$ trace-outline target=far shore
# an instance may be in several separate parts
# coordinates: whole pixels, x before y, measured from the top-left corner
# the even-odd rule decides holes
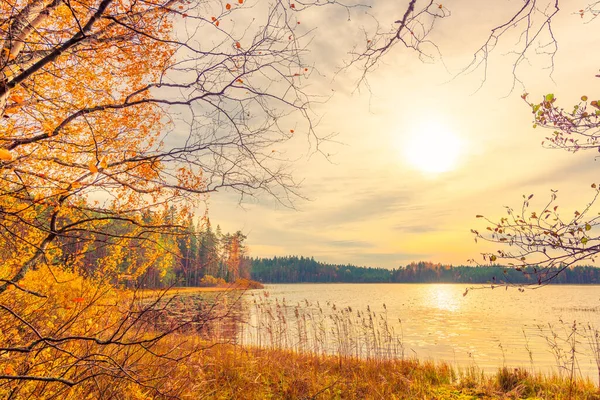
[[[239,291],[254,290],[263,288],[259,288],[249,287],[248,285],[232,283],[228,285],[222,286],[191,287],[176,287],[166,288],[146,289],[142,289],[138,292],[145,294],[153,294],[160,293],[166,290],[170,295],[179,294],[188,294],[208,292],[218,292]]]

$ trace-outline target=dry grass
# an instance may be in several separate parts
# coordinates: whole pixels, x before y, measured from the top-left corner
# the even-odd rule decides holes
[[[196,383],[191,391],[181,393],[183,398],[240,399],[484,399],[505,399],[530,398],[553,399],[600,399],[597,387],[589,381],[578,381],[574,382],[554,376],[533,375],[524,370],[501,368],[496,375],[488,376],[474,369],[464,372],[460,372],[448,365],[414,360],[365,360],[352,357],[322,356],[279,350],[269,350],[228,345],[220,345],[192,355],[186,365],[201,372],[202,379]]]

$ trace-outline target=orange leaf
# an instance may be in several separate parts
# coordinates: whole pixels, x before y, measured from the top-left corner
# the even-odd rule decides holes
[[[290,129],[290,133],[294,133],[294,129]]]
[[[236,42],[236,48],[239,48],[237,49],[241,48],[241,44],[238,42]]]
[[[5,161],[11,161],[12,159],[12,154],[6,149],[0,149],[0,160]]]
[[[241,79],[237,79],[237,82],[241,84],[243,84],[243,80]]]
[[[78,303],[83,303],[85,299],[82,297],[75,297],[77,298],[73,298],[72,301]]]
[[[97,173],[99,171],[97,165],[96,167],[95,163],[91,162],[90,163],[88,166],[89,170],[93,173]]]
[[[100,167],[104,169],[105,168],[107,168],[107,163],[105,159],[103,159],[100,163]]]
[[[308,70],[308,68],[305,68],[304,71],[307,72]]]
[[[23,97],[15,94],[15,95],[10,96],[10,100],[13,102],[18,104],[23,102]]]
[[[244,4],[243,3],[244,0],[238,0],[239,5],[240,4]]]
[[[216,17],[212,16],[214,17],[211,17],[211,19],[214,23],[216,21]]]
[[[227,9],[225,10],[230,10],[231,8],[231,4],[227,3],[225,7]]]
[[[15,375],[15,371],[13,367],[11,365],[7,365],[4,369],[4,373],[7,375]]]
[[[219,24],[219,21],[217,21],[219,20],[215,21],[215,24],[218,28]]]
[[[295,5],[293,2],[290,6],[290,8],[295,9]]]
[[[186,18],[188,15],[189,14],[183,13],[182,16],[184,18]]]

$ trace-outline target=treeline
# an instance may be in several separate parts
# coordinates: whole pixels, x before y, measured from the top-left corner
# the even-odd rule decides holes
[[[174,253],[170,261],[163,265],[158,263],[148,268],[143,275],[138,278],[138,282],[148,287],[159,287],[167,285],[186,286],[213,286],[250,278],[250,261],[247,255],[246,236],[240,231],[233,233],[223,233],[219,225],[213,230],[210,220],[206,219],[194,224],[191,217],[188,222],[187,231],[183,234],[164,238],[165,241],[173,241],[168,246]]]
[[[354,283],[499,283],[534,284],[538,282],[538,278],[545,275],[552,276],[557,275],[551,282],[565,284],[600,284],[600,269],[592,266],[578,266],[565,269],[559,275],[557,269],[541,271],[536,270],[532,267],[522,270],[518,270],[501,266],[459,266],[445,265],[428,262],[414,262],[396,269],[390,269],[366,267],[360,267],[348,264],[344,265],[323,263],[311,258],[292,256],[267,258],[252,258],[252,264],[251,275],[252,279],[265,283],[337,282]]]
[[[56,240],[60,253],[59,263],[67,268],[80,270],[85,276],[94,277],[105,276],[109,273],[113,283],[133,287],[157,288],[171,286],[215,286],[250,278],[250,261],[247,255],[246,236],[240,231],[233,233],[223,233],[219,225],[214,230],[208,217],[197,219],[191,215],[179,213],[174,207],[163,212],[146,212],[138,220],[110,219],[103,221],[101,227],[91,227],[81,233],[87,239],[77,238],[73,239],[60,237]]]

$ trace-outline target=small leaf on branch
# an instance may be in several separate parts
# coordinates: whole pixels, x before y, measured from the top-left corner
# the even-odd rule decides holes
[[[588,100],[588,97],[584,95],[584,96],[581,97],[581,100],[585,102],[586,101]]]
[[[225,7],[227,9],[225,10],[230,10],[231,8],[231,4],[227,3]]]
[[[591,230],[592,227],[591,226],[589,223],[586,223],[585,228],[586,232],[587,231]]]
[[[476,215],[476,218],[482,218],[485,216],[481,215]]]
[[[13,102],[17,104],[19,104],[23,102],[23,97],[19,95],[15,94],[15,95],[10,96],[10,100]]]
[[[12,159],[12,154],[6,149],[0,148],[0,160],[5,161],[11,161]]]
[[[586,245],[589,240],[587,237],[583,237],[582,239],[581,237],[581,243],[584,245]]]

